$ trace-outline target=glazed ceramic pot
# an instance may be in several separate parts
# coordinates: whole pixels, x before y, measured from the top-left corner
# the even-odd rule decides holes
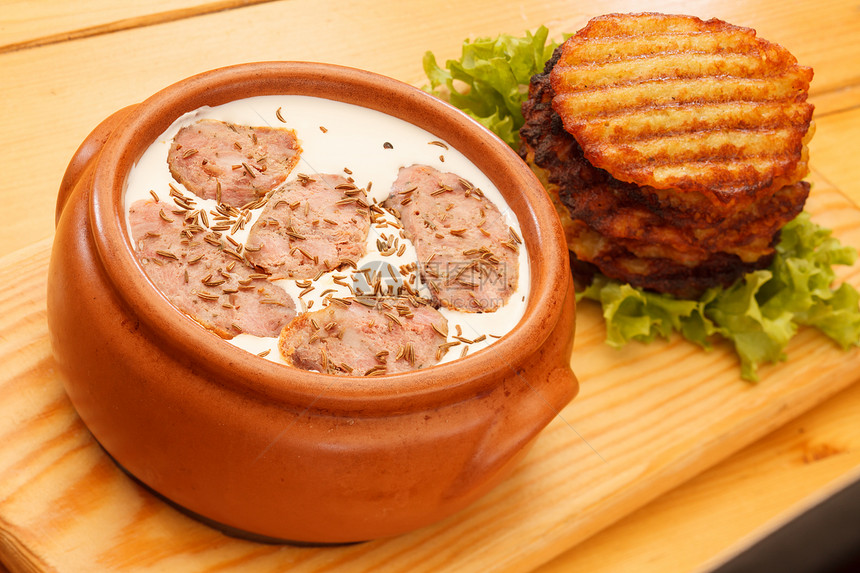
[[[71,401],[99,444],[131,475],[174,504],[227,530],[272,539],[314,543],[353,542],[404,533],[451,515],[483,495],[510,472],[538,434],[575,395],[579,386],[569,366],[574,330],[574,300],[563,233],[550,201],[528,167],[500,140],[455,109],[416,88],[367,72],[330,65],[282,62],[250,64],[214,70],[172,85],[140,104],[119,111],[97,127],[76,152],[61,185],[57,206],[57,229],[49,275],[48,314],[54,356]],[[149,281],[137,260],[124,222],[123,189],[132,163],[177,117],[196,108],[266,94],[301,94],[342,101],[384,112],[414,124],[450,142],[490,177],[518,218],[530,261],[530,297],[524,317],[509,333],[489,347],[465,358],[412,372],[370,378],[337,376],[302,370],[275,363],[230,345],[178,311]]]

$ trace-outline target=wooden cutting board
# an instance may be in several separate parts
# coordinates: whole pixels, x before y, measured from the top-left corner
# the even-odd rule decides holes
[[[443,522],[397,538],[335,548],[305,548],[265,545],[229,538],[174,511],[124,475],[97,446],[67,400],[51,357],[45,314],[45,287],[51,242],[44,241],[0,259],[0,278],[5,287],[0,295],[0,489],[0,557],[18,570],[73,572],[112,571],[358,571],[518,571],[534,567],[631,512],[860,379],[860,349],[844,352],[816,330],[802,329],[788,348],[789,362],[760,368],[761,382],[754,385],[740,380],[736,359],[726,345],[707,352],[679,338],[615,350],[604,344],[605,331],[598,307],[590,303],[580,304],[572,365],[581,382],[581,393],[547,428],[512,477],[474,505]],[[845,244],[860,246],[860,211],[835,188],[813,172],[813,190],[806,209]],[[841,277],[860,288],[860,265],[842,271]]]

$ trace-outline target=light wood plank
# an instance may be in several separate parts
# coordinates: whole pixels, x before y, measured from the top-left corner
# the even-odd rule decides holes
[[[844,191],[856,203],[860,204],[860,164],[858,140],[860,136],[860,90],[855,100],[855,107],[849,110],[831,114],[817,119],[816,133],[810,144],[810,162],[830,183]]]
[[[843,352],[814,330],[802,330],[789,347],[790,362],[762,368],[763,381],[755,386],[740,381],[735,358],[722,346],[709,353],[680,340],[630,346],[621,353],[604,345],[602,320],[594,305],[582,304],[578,316],[578,336],[571,363],[583,383],[581,393],[548,427],[513,476],[476,504],[443,522],[397,538],[338,548],[299,548],[259,545],[226,537],[179,514],[140,488],[117,469],[96,445],[70,406],[53,366],[45,321],[44,298],[49,242],[44,241],[0,260],[0,281],[9,286],[0,299],[0,361],[9,366],[0,375],[0,547],[3,557],[38,570],[91,571],[94,563],[104,570],[141,571],[274,570],[317,571],[428,571],[451,570],[516,571],[531,569],[592,535],[845,388],[856,388],[860,350]],[[829,226],[847,243],[860,245],[860,212],[826,182],[817,180],[809,207],[818,221]],[[808,446],[811,458],[830,451],[820,444],[841,445],[818,432]],[[860,286],[860,269],[852,268],[842,276]],[[723,486],[744,484],[730,474]]]
[[[102,0],[87,0],[72,2],[57,0],[41,0],[36,2],[27,0],[5,0],[0,15],[0,28],[2,35],[0,42],[0,53],[24,49],[98,35],[231,9],[267,0],[225,0],[214,2],[206,2],[202,0],[137,0],[125,2],[110,2]]]
[[[441,60],[458,55],[463,38],[522,32],[547,23],[554,37],[577,29],[598,12],[642,10],[636,2],[616,0],[595,5],[557,0],[538,3],[501,3],[484,0],[469,3],[428,0],[406,3],[348,2],[293,0],[249,7],[0,55],[0,77],[4,77],[4,97],[0,99],[0,162],[0,203],[17,215],[0,228],[0,255],[8,254],[32,241],[50,236],[53,228],[52,204],[67,161],[90,130],[112,112],[143,99],[172,82],[212,68],[249,61],[294,59],[332,62],[364,68],[422,86],[426,81],[420,64],[425,50],[433,50]],[[789,3],[773,0],[739,4],[725,0],[693,5],[665,0],[651,4],[648,8],[670,12],[691,12],[704,17],[719,16],[738,24],[758,27],[761,36],[786,45],[804,63],[816,67],[813,94],[824,94],[858,80],[851,62],[860,61],[860,42],[847,41],[860,26],[860,14],[847,0],[832,0],[820,3]]]
[[[703,473],[541,567],[534,573],[562,573],[572,571],[587,571],[591,573],[625,573],[694,571],[720,563],[735,546],[755,539],[763,532],[795,515],[794,507],[805,507],[809,498],[817,499],[817,492],[860,468],[860,427],[857,423],[857,413],[860,408],[860,385],[855,385],[733,456],[725,462]]]
[[[29,563],[39,570],[90,571],[94,568],[132,570],[280,570],[294,564],[298,570],[427,570],[495,564],[498,570],[526,570],[538,565],[639,506],[656,493],[639,491],[601,507],[603,520],[587,525],[567,515],[573,501],[562,499],[561,508],[541,495],[569,496],[571,491],[591,491],[575,465],[554,466],[544,460],[575,449],[576,460],[589,459],[582,443],[559,438],[567,426],[558,420],[540,441],[518,474],[479,506],[439,526],[402,538],[339,550],[282,550],[229,540],[170,510],[130,482],[102,457],[69,408],[52,367],[44,323],[44,265],[53,224],[53,198],[67,160],[88,131],[111,112],[187,75],[226,64],[265,59],[307,59],[350,64],[422,85],[421,56],[429,48],[441,59],[457,56],[463,37],[525,31],[546,22],[555,36],[574,30],[599,11],[639,11],[640,2],[612,2],[474,3],[433,2],[395,3],[294,0],[112,33],[94,29],[98,36],[0,55],[4,97],[0,99],[0,204],[15,216],[0,228],[0,277],[17,285],[0,303],[0,359],[8,372],[0,372],[0,489],[0,557],[14,558],[17,571]],[[736,540],[739,533],[753,533],[780,510],[855,464],[857,441],[843,417],[860,409],[860,395],[856,385],[799,420],[807,445],[790,432],[795,422],[696,480],[578,546],[576,568],[614,570],[628,559],[642,571],[688,570]],[[850,158],[858,133],[858,63],[860,15],[850,2],[786,3],[764,0],[740,4],[721,0],[698,4],[665,1],[649,4],[649,9],[717,17],[757,28],[760,36],[787,46],[801,61],[817,70],[812,89],[819,128],[811,147],[817,192],[837,186],[858,201],[857,177],[860,164]],[[597,425],[599,439],[594,439],[591,418],[599,418],[598,405],[619,409],[628,394],[653,398],[665,389],[637,378],[625,386],[597,392],[607,372],[584,364],[589,387],[564,416],[603,456],[606,420]],[[650,473],[682,453],[658,436],[649,446],[664,452],[646,469],[619,465],[598,495],[630,479],[629,470],[667,489],[720,457],[719,443],[708,460],[674,460],[685,467],[664,484]],[[602,341],[598,318],[583,311],[577,349]],[[80,547],[90,542],[94,525],[118,533],[97,558]],[[493,511],[494,499],[528,504],[534,495],[538,505],[500,515]],[[39,453],[27,451],[35,442],[10,440],[19,424],[36,433]],[[646,368],[655,368],[648,353],[631,349],[622,359],[643,359]],[[735,370],[711,354],[706,365],[724,374]],[[749,496],[763,502],[731,510],[725,505]],[[35,509],[53,501],[58,514],[45,516]],[[94,480],[105,488],[105,502],[89,490]],[[806,409],[821,396],[794,396]],[[46,548],[51,558],[43,562],[29,547]],[[774,425],[798,413],[789,409],[770,421]],[[52,482],[52,470],[67,478],[58,486]],[[725,450],[741,447],[733,433]],[[797,487],[786,489],[778,485],[787,477]],[[678,345],[669,343],[666,351],[677,358]],[[622,365],[622,375],[634,377],[633,367]],[[803,352],[800,360],[819,359],[821,355]],[[807,337],[792,346],[807,349]],[[605,348],[594,354],[606,361]],[[687,526],[697,532],[691,543]],[[161,12],[157,0],[150,15]]]

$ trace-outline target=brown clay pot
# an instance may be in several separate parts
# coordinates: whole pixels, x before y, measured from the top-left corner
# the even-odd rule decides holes
[[[455,513],[488,491],[508,474],[540,431],[574,396],[579,388],[569,365],[574,329],[574,302],[562,229],[546,194],[527,166],[503,142],[452,107],[408,85],[364,71],[321,64],[283,62],[250,64],[214,70],[172,85],[142,103],[119,111],[97,127],[76,152],[62,183],[57,204],[57,229],[49,275],[48,314],[53,352],[72,403],[98,442],[129,473],[175,504],[229,529],[277,539],[316,543],[352,542],[404,533]],[[379,110],[416,124],[454,145],[491,177],[519,219],[531,265],[531,296],[524,319],[506,336],[487,349],[454,362],[407,373],[373,378],[343,377],[303,371],[267,361],[228,344],[176,310],[149,282],[136,260],[125,228],[122,199],[125,178],[133,162],[179,115],[199,107],[264,94],[304,94],[343,101]]]

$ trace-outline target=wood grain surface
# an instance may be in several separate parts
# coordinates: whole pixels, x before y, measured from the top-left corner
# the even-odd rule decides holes
[[[15,366],[0,379],[0,475],[0,512],[3,555],[38,570],[91,571],[94,563],[104,570],[179,571],[225,569],[319,571],[360,570],[435,571],[445,568],[488,571],[516,571],[541,562],[579,542],[850,385],[859,377],[860,349],[844,353],[818,333],[804,328],[788,348],[790,362],[762,368],[762,381],[754,386],[739,380],[736,359],[725,346],[708,353],[679,339],[613,350],[603,343],[605,332],[596,306],[581,304],[572,364],[582,381],[581,393],[542,434],[536,446],[510,479],[473,506],[438,524],[398,538],[339,548],[303,548],[261,545],[229,538],[183,516],[142,489],[121,472],[98,447],[69,404],[52,361],[44,315],[45,270],[51,245],[45,241],[0,260],[0,280],[10,285],[1,298],[3,339],[0,361]],[[813,178],[815,191],[807,206],[815,220],[830,227],[845,243],[860,244],[860,213],[838,191]],[[843,278],[860,287],[860,269],[849,269]]]
[[[91,128],[110,113],[188,75],[227,64],[268,59],[302,59],[358,66],[422,86],[421,56],[432,49],[440,60],[458,55],[462,38],[527,31],[545,23],[554,37],[574,31],[599,12],[642,10],[636,2],[357,2],[176,2],[120,3],[92,0],[75,3],[5,2],[0,10],[0,173],[0,203],[11,216],[0,227],[0,276],[7,286],[0,298],[0,556],[12,571],[193,571],[484,570],[693,571],[710,566],[860,464],[860,429],[854,418],[860,405],[857,352],[843,353],[816,332],[803,330],[789,349],[790,362],[764,368],[761,385],[741,383],[733,359],[724,347],[707,354],[678,339],[615,351],[602,344],[603,328],[595,307],[582,304],[573,365],[582,382],[582,393],[546,431],[513,477],[476,505],[442,523],[400,538],[335,549],[305,549],[260,545],[227,538],[177,513],[127,479],[101,452],[71,408],[53,368],[44,313],[45,272],[53,227],[53,204],[66,162]],[[782,44],[815,70],[812,91],[818,129],[811,145],[814,189],[809,209],[848,243],[860,247],[860,219],[843,194],[860,201],[860,163],[854,160],[860,128],[860,10],[848,1],[792,3],[757,0],[744,3],[656,1],[648,9],[720,18],[757,29],[760,36]],[[858,285],[857,269],[849,270],[847,279]]]

